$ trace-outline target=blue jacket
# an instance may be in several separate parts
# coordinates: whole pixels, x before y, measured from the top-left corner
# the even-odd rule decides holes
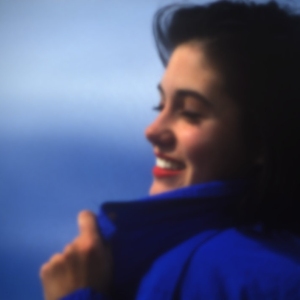
[[[105,203],[102,207],[98,220],[103,235],[112,245],[115,266],[112,293],[107,297],[89,289],[79,290],[61,300],[74,300],[135,299],[139,300],[196,299],[224,300],[251,299],[255,300],[266,299],[300,299],[300,238],[284,231],[279,231],[268,234],[264,232],[259,224],[241,227],[236,226],[232,213],[233,205],[249,187],[246,181],[228,181],[201,184],[146,198],[139,201]],[[107,216],[113,213],[115,217],[113,224]]]

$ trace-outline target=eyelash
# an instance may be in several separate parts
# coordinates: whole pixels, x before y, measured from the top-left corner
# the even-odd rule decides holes
[[[195,121],[194,122],[198,120],[201,116],[201,114],[189,111],[187,111],[183,110],[180,114],[184,117],[191,121]],[[158,105],[154,107],[153,106],[153,110],[160,112],[163,110],[164,106],[163,104],[160,104]]]
[[[154,112],[155,111],[159,111],[159,112],[163,110],[164,106],[165,105],[160,104],[158,105],[153,107]]]
[[[182,111],[181,113],[182,119],[183,117],[186,121],[187,122],[191,124],[199,124],[199,123],[201,120],[202,115],[198,113],[187,111]]]
[[[196,120],[200,118],[202,116],[198,113],[187,111],[182,111],[182,113],[181,113],[183,116],[189,118],[187,119]]]

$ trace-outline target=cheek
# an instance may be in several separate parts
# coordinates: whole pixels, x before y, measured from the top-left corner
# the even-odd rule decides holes
[[[182,131],[181,142],[182,150],[185,160],[186,158],[186,163],[193,165],[194,167],[202,161],[206,161],[209,154],[214,147],[215,139],[211,132],[205,130],[201,130],[196,128],[197,129]]]
[[[221,177],[226,177],[231,171],[231,169],[235,169],[234,165],[236,160],[239,160],[236,140],[232,134],[232,132],[228,134],[223,126],[218,126],[218,124],[212,122],[203,125],[202,127],[189,130],[182,131],[181,142],[182,149],[182,154],[184,157],[185,162],[189,169],[191,178],[189,179],[192,181],[204,181],[218,179]]]

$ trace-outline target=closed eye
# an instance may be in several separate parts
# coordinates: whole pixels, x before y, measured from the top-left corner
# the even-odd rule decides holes
[[[189,111],[183,110],[181,113],[181,115],[189,120],[194,122],[199,120],[202,116],[200,113]]]

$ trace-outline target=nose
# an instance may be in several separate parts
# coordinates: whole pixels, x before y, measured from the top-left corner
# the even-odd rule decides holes
[[[162,113],[146,128],[145,133],[145,135],[152,145],[155,146],[159,147],[160,149],[167,150],[171,148],[175,145],[175,136],[170,122],[164,117]]]

